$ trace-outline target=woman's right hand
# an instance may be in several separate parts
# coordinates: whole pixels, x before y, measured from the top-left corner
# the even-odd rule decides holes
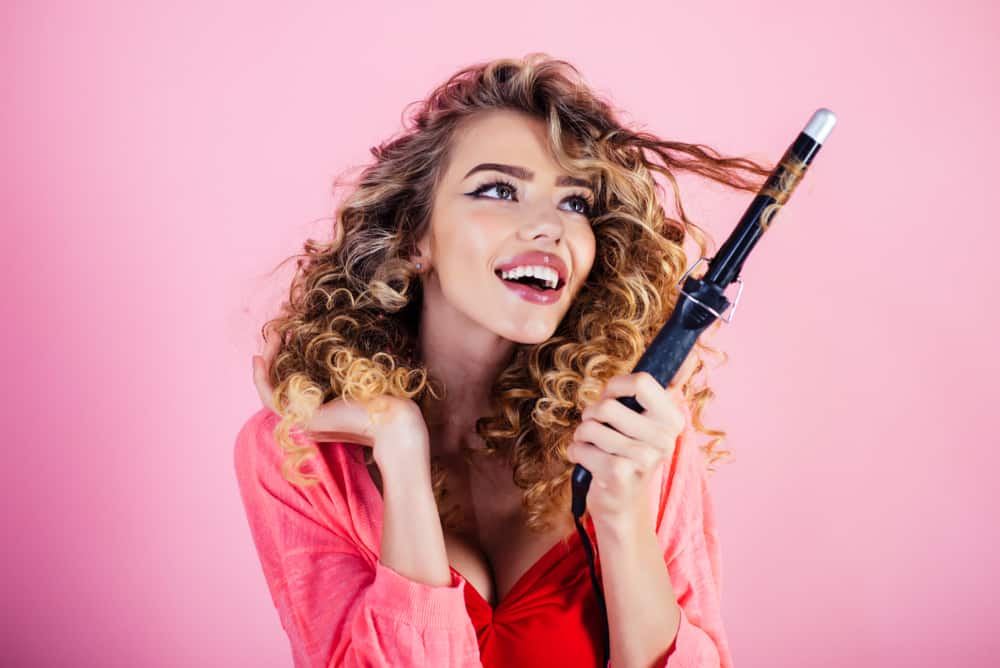
[[[429,437],[428,428],[418,405],[410,399],[384,395],[367,402],[337,398],[321,405],[305,427],[305,435],[316,442],[344,441],[372,447],[375,461],[381,468],[385,450],[390,450],[394,459],[407,456],[429,457]],[[263,405],[274,411],[273,390],[268,378],[267,369],[279,347],[279,337],[269,328],[265,341],[264,354],[253,356],[253,378]]]

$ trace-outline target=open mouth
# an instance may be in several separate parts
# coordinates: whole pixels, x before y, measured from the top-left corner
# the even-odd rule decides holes
[[[501,270],[496,270],[495,275],[506,284],[514,286],[521,286],[542,294],[553,294],[561,291],[565,283],[564,279],[559,278],[555,287],[552,287],[549,281],[531,276],[523,276],[513,279],[503,279]]]

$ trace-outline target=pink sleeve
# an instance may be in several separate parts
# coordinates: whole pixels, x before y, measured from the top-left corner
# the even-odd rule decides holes
[[[733,668],[720,608],[721,580],[721,553],[712,498],[708,484],[705,457],[689,436],[690,430],[679,439],[675,466],[664,477],[665,492],[661,493],[661,520],[657,533],[680,609],[680,624],[674,643],[661,668]]]
[[[477,637],[464,603],[464,579],[453,574],[450,585],[437,587],[410,580],[385,565],[359,544],[357,527],[348,509],[358,507],[357,499],[346,498],[350,488],[327,476],[313,488],[300,488],[283,479],[280,469],[283,452],[272,434],[279,416],[264,408],[243,425],[235,442],[234,459],[237,481],[253,538],[279,619],[289,639],[295,668],[341,666],[480,666]]]

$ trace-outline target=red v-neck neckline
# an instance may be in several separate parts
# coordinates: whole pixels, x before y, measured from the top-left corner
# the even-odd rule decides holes
[[[466,580],[466,589],[479,604],[495,614],[509,606],[511,601],[515,601],[530,585],[534,584],[550,565],[556,560],[569,554],[573,548],[579,545],[581,551],[579,531],[574,523],[572,534],[568,538],[564,536],[554,544],[521,575],[503,599],[494,607]],[[359,475],[365,480],[363,484],[378,511],[372,514],[377,536],[381,536],[384,508],[384,499],[372,479],[363,458],[364,454],[361,449],[368,446],[352,443],[362,457]],[[583,525],[589,536],[592,546],[596,547],[596,543],[592,518],[588,515],[584,520]],[[465,579],[464,575],[448,563],[450,571]]]
[[[495,607],[484,598],[477,589],[467,582],[466,589],[480,606],[490,611],[494,616],[512,605],[544,575],[554,563],[570,554],[573,549],[580,544],[580,536],[575,524],[572,534],[567,537],[565,536],[555,543],[522,574],[511,588]],[[594,539],[591,519],[588,515],[584,524],[593,545]],[[456,574],[461,575],[459,571],[449,565],[450,570]]]

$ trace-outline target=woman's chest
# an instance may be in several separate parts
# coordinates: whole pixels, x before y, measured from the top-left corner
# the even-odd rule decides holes
[[[574,533],[575,528],[568,510],[562,520],[552,520],[549,528],[541,532],[530,529],[527,524],[527,515],[522,506],[522,492],[513,482],[509,472],[497,467],[481,467],[459,471],[449,470],[447,505],[458,504],[462,510],[462,521],[458,527],[444,530],[445,546],[450,566],[464,577],[469,585],[492,607],[496,608],[522,578],[561,541]],[[381,486],[377,468],[368,469],[381,492]]]
[[[522,505],[522,490],[514,484],[511,470],[499,464],[482,463],[449,471],[449,503],[457,503],[463,510],[463,524],[454,530],[445,530],[446,549],[451,566],[494,608],[505,599],[521,578],[562,539],[571,534],[574,528],[568,511],[562,521],[553,520],[546,530],[540,532],[528,528],[527,513]]]
[[[520,580],[564,538],[574,529],[568,524],[539,533],[526,529],[526,517],[518,521],[494,522],[489,518],[481,518],[479,531],[475,533],[446,531],[444,535],[449,564],[464,577],[469,585],[493,608],[498,607],[501,601],[505,600]]]

